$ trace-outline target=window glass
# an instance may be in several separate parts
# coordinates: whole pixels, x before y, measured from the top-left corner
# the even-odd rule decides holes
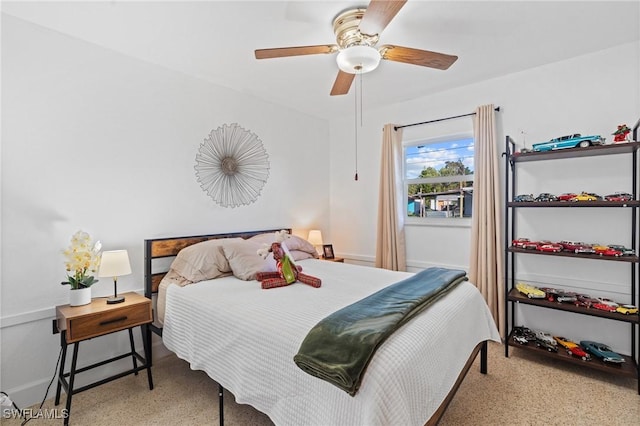
[[[446,138],[440,138],[436,141],[422,141],[408,144],[404,147],[405,189],[407,200],[406,212],[409,217],[469,218],[472,214],[473,181],[474,167],[474,139],[469,136],[458,136]]]

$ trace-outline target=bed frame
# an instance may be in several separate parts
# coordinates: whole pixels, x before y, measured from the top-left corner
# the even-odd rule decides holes
[[[291,228],[274,229],[244,232],[192,236],[145,239],[144,251],[145,265],[145,296],[153,300],[162,279],[167,274],[168,266],[161,268],[154,266],[154,260],[171,258],[176,256],[181,249],[197,243],[213,239],[234,238],[242,238],[246,239],[259,234],[279,231],[285,229],[291,234]],[[428,426],[437,425],[471,367],[477,356],[480,352],[480,370],[481,374],[487,374],[487,341],[483,341],[474,348],[451,390],[443,402],[426,424]],[[223,387],[218,383],[219,418],[221,426],[224,424],[223,409]],[[162,337],[162,327],[155,322],[150,325],[150,330]],[[147,333],[147,346],[149,350],[149,360],[152,364],[151,340],[152,333]],[[155,318],[155,303],[154,305],[154,320]]]

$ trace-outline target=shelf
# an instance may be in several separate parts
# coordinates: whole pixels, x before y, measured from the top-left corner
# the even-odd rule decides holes
[[[562,303],[549,301],[545,299],[539,299],[529,298],[518,291],[518,290],[514,288],[509,291],[507,298],[509,301],[559,310],[564,311],[597,317],[604,318],[636,324],[640,324],[640,317],[638,314],[628,315],[600,310],[593,308],[587,308],[568,303]]]
[[[624,363],[618,364],[606,363],[596,358],[592,355],[588,362],[567,353],[563,348],[559,348],[558,352],[551,352],[543,348],[539,348],[533,343],[522,345],[514,341],[511,334],[508,340],[509,346],[515,347],[540,354],[548,357],[565,361],[578,365],[584,366],[586,368],[594,369],[617,375],[621,375],[636,378],[638,373],[636,362],[632,357],[620,354],[626,359]]]
[[[640,207],[640,201],[636,200],[630,201],[581,201],[579,202],[563,201],[533,202],[508,202],[506,206],[511,207],[525,208],[530,207],[540,208],[551,207],[558,208],[556,207],[564,208],[597,207],[606,207],[613,208],[617,207],[624,208],[635,208]]]
[[[610,144],[580,148],[570,148],[552,151],[538,152],[516,153],[511,155],[509,159],[512,162],[520,162],[572,158],[597,156],[621,154],[634,152],[640,148],[640,142],[628,142],[626,143]]]
[[[640,371],[638,367],[640,351],[640,340],[636,337],[640,327],[640,316],[636,314],[628,315],[585,307],[570,303],[561,303],[544,299],[532,299],[515,289],[518,274],[516,270],[523,259],[517,256],[518,253],[590,260],[599,260],[630,265],[630,305],[640,304],[639,286],[640,260],[637,249],[640,245],[640,238],[638,234],[640,199],[638,188],[640,178],[637,167],[640,142],[630,142],[593,146],[582,148],[571,148],[541,152],[516,152],[514,141],[507,135],[505,151],[505,228],[505,309],[507,313],[504,324],[509,335],[505,342],[505,356],[509,356],[509,349],[513,347],[608,373],[632,377],[638,380],[638,394],[640,394]],[[636,253],[632,256],[609,256],[587,253],[576,253],[572,251],[549,252],[522,248],[511,245],[518,236],[516,221],[518,217],[527,215],[522,209],[553,208],[559,209],[574,208],[609,208],[613,209],[628,208],[629,228],[631,247]],[[537,161],[627,154],[632,166],[630,172],[620,171],[625,175],[629,175],[632,201],[608,201],[604,199],[596,201],[545,201],[514,202],[515,194],[529,194],[517,191],[516,179],[519,163]],[[563,311],[562,320],[569,319],[571,314],[583,315],[581,319],[574,319],[576,328],[587,316],[615,321],[619,323],[606,326],[628,327],[630,331],[631,355],[623,355],[625,362],[620,364],[606,363],[594,357],[589,361],[585,361],[560,348],[558,352],[549,351],[543,347],[537,347],[533,342],[523,345],[513,340],[513,328],[518,322],[516,318],[519,311],[525,310],[524,306],[535,306],[541,309],[529,308],[532,316],[545,314],[544,309]],[[614,170],[619,163],[626,163],[627,159],[615,157],[606,162]],[[605,214],[596,226],[606,226],[613,223],[611,217]],[[577,266],[562,260],[553,264],[557,268]],[[576,214],[553,214],[566,222]],[[589,340],[602,341],[593,330]],[[554,287],[563,288],[561,280],[556,278]],[[581,276],[567,272],[575,280]],[[610,262],[605,268],[615,269]],[[562,182],[557,182],[556,187],[560,187]]]
[[[550,252],[544,252],[532,249],[524,249],[511,246],[507,248],[507,251],[515,253],[522,253],[551,256],[560,257],[566,257],[579,258],[593,260],[600,260],[633,263],[638,263],[640,259],[637,255],[631,256],[622,256],[618,257],[612,256],[606,256],[595,254],[587,254],[568,252],[560,252],[556,253]]]

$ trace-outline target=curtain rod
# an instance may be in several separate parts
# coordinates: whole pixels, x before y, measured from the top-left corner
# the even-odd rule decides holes
[[[397,130],[401,128],[415,126],[419,125],[426,124],[448,120],[458,118],[475,115],[477,114],[474,112],[472,113],[465,114],[454,116],[438,119],[427,121],[416,123],[398,126],[394,126],[394,130]],[[500,111],[500,107],[499,106],[495,108],[494,107],[494,111]]]

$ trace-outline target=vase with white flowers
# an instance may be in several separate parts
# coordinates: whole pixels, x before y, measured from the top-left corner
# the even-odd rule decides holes
[[[90,287],[98,281],[92,274],[98,271],[100,260],[100,253],[101,245],[100,241],[93,243],[90,235],[83,231],[77,231],[71,238],[69,247],[62,252],[65,258],[65,265],[67,273],[67,281],[62,282],[63,285],[70,285],[71,289],[70,294],[70,305],[75,306],[85,305],[91,302],[91,291]]]

